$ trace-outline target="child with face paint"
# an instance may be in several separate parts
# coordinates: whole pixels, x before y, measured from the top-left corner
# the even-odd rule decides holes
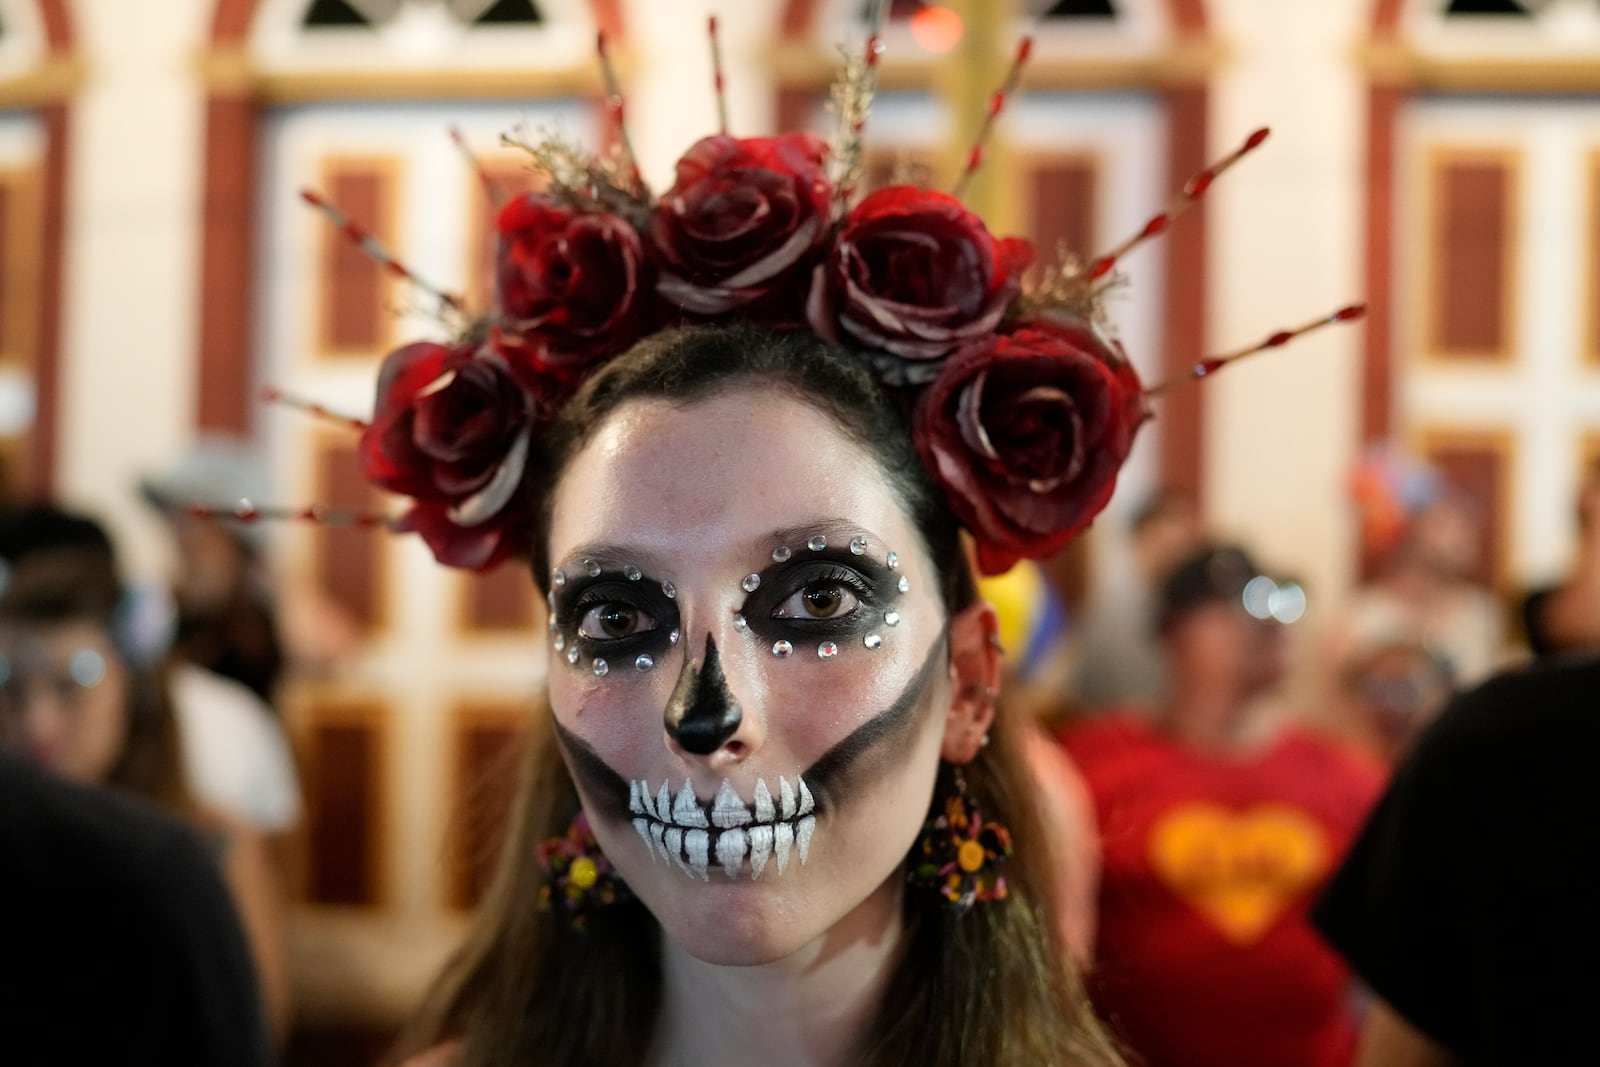
[[[994,701],[1000,661],[993,608],[978,600],[953,519],[917,457],[900,416],[857,360],[811,336],[722,327],[660,334],[606,367],[576,396],[553,434],[533,545],[534,573],[552,604],[548,731],[535,743],[502,867],[468,942],[437,984],[407,1043],[413,1050],[456,1039],[460,1064],[567,1063],[884,1063],[1113,1063],[1053,932],[1050,843],[1039,831],[1018,732]],[[959,774],[986,819],[1009,826],[1016,852],[1003,869],[1009,896],[957,912],[935,888],[907,883],[924,824]],[[631,897],[592,912],[579,930],[558,910],[541,912],[537,842],[563,834],[579,811]]]

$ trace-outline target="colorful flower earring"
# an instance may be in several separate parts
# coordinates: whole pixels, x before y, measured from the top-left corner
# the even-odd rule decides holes
[[[960,767],[953,767],[951,777],[953,785],[944,798],[943,809],[930,816],[911,856],[910,879],[916,884],[935,889],[951,905],[963,913],[975,903],[1003,900],[1008,896],[1008,887],[997,868],[1013,854],[1010,833],[1002,824],[984,821],[979,808],[971,796]]]
[[[631,893],[603,853],[584,812],[580,810],[564,835],[547,839],[539,846],[539,860],[546,873],[545,883],[540,887],[539,910],[551,910],[559,906],[568,916],[573,928],[583,929],[594,912],[631,897]]]

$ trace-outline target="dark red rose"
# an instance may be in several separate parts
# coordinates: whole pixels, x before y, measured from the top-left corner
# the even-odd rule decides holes
[[[993,238],[981,220],[952,196],[911,186],[890,186],[865,197],[848,215],[831,257],[815,271],[808,314],[812,328],[820,334],[912,360],[935,360],[995,330],[1019,290],[1021,272],[1031,260],[1031,249],[1024,240]]]
[[[497,223],[500,239],[495,270],[500,313],[495,344],[514,359],[527,359],[534,368],[568,374],[624,350],[651,328],[646,311],[650,287],[650,271],[639,234],[623,219],[605,213],[578,213],[546,197],[531,194],[519,197],[502,208]]]
[[[537,401],[498,356],[484,349],[417,343],[396,350],[385,359],[378,383],[376,410],[360,441],[360,453],[365,477],[376,486],[411,497],[415,505],[400,521],[399,528],[419,532],[442,564],[474,570],[488,569],[515,552],[527,529],[527,498],[522,486],[538,409]]]
[[[651,225],[651,240],[662,270],[657,289],[669,302],[694,315],[720,315],[784,289],[793,290],[797,318],[805,280],[816,253],[828,236],[832,191],[825,174],[826,144],[812,135],[790,134],[777,137],[737,139],[724,134],[701,139],[677,164],[675,185],[660,199]]]
[[[1042,558],[1057,551],[1089,524],[1111,498],[1118,475],[1147,412],[1139,379],[1120,348],[1085,321],[1035,321],[970,347],[950,358],[918,401],[913,437],[926,464],[944,486],[950,507],[976,539],[980,569],[986,574],[1002,573],[1021,558]]]

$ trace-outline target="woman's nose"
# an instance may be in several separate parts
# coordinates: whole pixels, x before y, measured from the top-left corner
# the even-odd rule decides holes
[[[664,723],[667,747],[690,762],[704,761],[716,768],[743,761],[759,748],[765,737],[759,716],[747,713],[729,687],[714,638],[708,632],[701,661],[693,663],[688,657],[666,705]]]

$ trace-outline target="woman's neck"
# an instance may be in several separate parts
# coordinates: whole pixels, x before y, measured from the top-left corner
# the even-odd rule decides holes
[[[691,1063],[708,1067],[830,1067],[851,1062],[880,1004],[903,946],[902,880],[895,875],[819,939],[785,958],[763,965],[727,966],[708,964],[689,955],[663,937],[663,996],[649,1063],[656,1065]]]

